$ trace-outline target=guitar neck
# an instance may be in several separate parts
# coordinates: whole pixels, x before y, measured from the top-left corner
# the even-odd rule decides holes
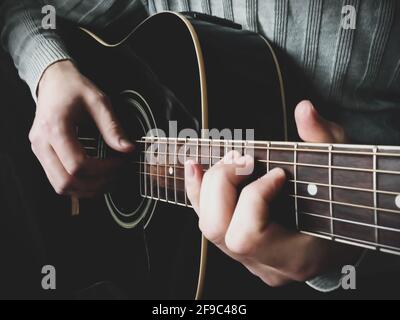
[[[199,139],[178,139],[144,138],[141,142],[143,149],[140,163],[142,196],[182,206],[191,207],[185,191],[184,163],[190,159],[197,161],[206,171],[219,161],[231,150],[236,150],[243,154],[249,154],[253,156],[258,167],[267,172],[277,167],[284,169],[288,175],[289,193],[297,228],[300,232],[327,239],[389,253],[400,254],[400,147],[389,147],[274,142],[253,142]]]

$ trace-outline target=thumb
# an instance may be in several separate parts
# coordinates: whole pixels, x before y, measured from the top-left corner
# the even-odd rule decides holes
[[[315,143],[345,143],[347,139],[346,138],[344,130],[342,127],[321,117],[310,101],[303,101],[296,106],[295,115],[298,132],[302,140],[306,142]]]
[[[100,95],[96,102],[90,101],[86,101],[87,106],[90,114],[97,126],[104,140],[109,147],[118,152],[127,153],[133,151],[134,145],[127,137],[121,125],[113,111],[111,104],[108,98],[104,95]]]

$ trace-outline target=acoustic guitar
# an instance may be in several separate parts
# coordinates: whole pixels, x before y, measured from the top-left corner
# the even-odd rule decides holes
[[[197,221],[193,213],[185,191],[184,160],[195,159],[207,170],[232,149],[254,156],[261,174],[279,166],[288,173],[288,184],[284,195],[285,217],[282,222],[303,233],[328,240],[393,254],[400,254],[400,148],[387,146],[316,144],[288,141],[292,111],[287,104],[286,87],[277,55],[269,42],[263,37],[229,21],[196,13],[178,13],[164,12],[149,18],[122,40],[110,43],[92,31],[68,29],[64,37],[81,70],[111,97],[115,109],[139,150],[129,164],[113,190],[104,196],[106,206],[118,226],[141,234],[143,241],[132,246],[145,248],[143,258],[149,273],[156,270],[171,271],[155,278],[151,288],[157,292],[157,284],[167,279],[184,284],[191,297],[201,298],[206,278],[207,242],[197,229]],[[117,156],[90,130],[79,128],[80,139],[90,155],[102,158]],[[245,137],[226,139],[210,139],[208,135],[210,129],[256,129],[251,141]],[[198,134],[197,138],[178,135],[185,127]],[[171,123],[177,125],[175,134],[170,132]],[[163,130],[168,136],[163,136],[153,129]],[[153,153],[155,161],[149,161],[148,153]],[[184,275],[190,275],[192,280],[182,280]],[[74,211],[79,210],[74,199]],[[80,216],[85,214],[82,206]]]

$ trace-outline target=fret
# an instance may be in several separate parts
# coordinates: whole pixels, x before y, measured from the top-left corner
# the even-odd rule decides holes
[[[188,149],[187,148],[187,144],[188,140],[186,139],[185,138],[184,154],[184,164],[186,164],[187,160],[187,153]],[[186,179],[184,182],[184,196],[185,206],[188,206],[188,199],[186,189]]]
[[[154,198],[153,191],[153,180],[150,175],[149,179],[149,183],[150,191],[149,196],[150,194],[151,198]],[[152,150],[152,146],[153,146],[152,142],[150,142],[150,147],[149,145],[150,150]],[[151,175],[151,167],[149,167],[149,172]],[[148,160],[151,165],[151,159],[147,159],[146,161]],[[147,153],[147,149],[146,147],[146,151]],[[145,155],[148,156],[148,155],[149,154]],[[151,157],[151,154],[150,155]]]
[[[377,166],[377,149],[376,147],[372,149],[374,154],[373,157],[373,171],[374,169],[373,178],[373,189],[374,191],[373,196],[374,216],[375,233],[375,242],[379,244],[379,232],[377,227],[379,224],[377,208],[378,204],[377,199],[377,191],[376,193],[377,187],[377,172],[376,174]]]
[[[212,159],[212,140],[210,140],[209,143],[208,151],[209,153],[209,168],[207,169],[211,169],[212,167],[212,162],[213,164]]]
[[[224,143],[224,151],[225,149],[224,153],[224,157],[230,152],[229,149],[229,144],[227,140],[225,140]]]
[[[160,170],[159,162],[161,161],[159,161],[161,154],[161,149],[160,151],[161,144],[160,146],[160,142],[158,139],[157,146],[157,157],[156,161],[157,179],[157,198],[160,199],[161,199],[160,188],[160,175],[159,168]]]
[[[199,155],[200,153],[200,147],[199,140],[196,140],[196,161],[199,165],[200,161]]]
[[[334,234],[334,219],[333,221],[334,215],[333,206],[333,202],[332,202],[334,198],[333,199],[332,184],[332,168],[333,162],[332,155],[333,147],[331,144],[329,147],[328,161],[329,165],[329,199],[330,203],[329,204],[330,208],[329,208],[331,220],[330,227],[330,232],[333,236]]]
[[[267,172],[268,172],[272,171],[270,169],[270,152],[271,144],[272,143],[268,142],[267,147],[268,147],[267,152]]]
[[[295,144],[294,159],[294,193],[296,197],[295,198],[295,210],[296,228],[299,229],[299,216],[298,197],[297,199],[298,193],[297,174],[297,163],[298,151],[297,153],[298,144]]]
[[[140,172],[144,172],[145,174],[140,176],[140,188],[141,196],[145,197],[147,196],[146,183],[146,170],[145,161],[146,161],[145,157],[145,153],[141,152],[140,155],[140,157],[141,163],[139,164]],[[143,160],[142,158],[143,156]]]
[[[169,146],[168,142],[165,146],[165,151],[166,151],[164,156],[165,166],[166,166],[164,170],[165,180],[165,199],[168,204],[169,201],[169,190],[168,181],[169,173],[167,169],[168,164],[169,166],[168,155]]]
[[[174,174],[173,172],[174,178],[174,195],[175,203],[178,204],[177,186],[177,173],[176,175],[177,168],[177,164],[178,140],[176,140],[174,146],[174,153],[173,164],[173,168]]]

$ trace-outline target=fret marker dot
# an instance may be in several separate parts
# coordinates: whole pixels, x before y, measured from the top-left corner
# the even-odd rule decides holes
[[[171,167],[169,167],[169,175],[173,175],[174,173],[174,169]]]
[[[396,207],[397,206],[400,210],[400,195],[398,195],[395,200]]]
[[[309,195],[314,196],[316,196],[318,192],[318,187],[314,184],[310,184],[309,186],[308,184],[307,190],[309,194]]]

